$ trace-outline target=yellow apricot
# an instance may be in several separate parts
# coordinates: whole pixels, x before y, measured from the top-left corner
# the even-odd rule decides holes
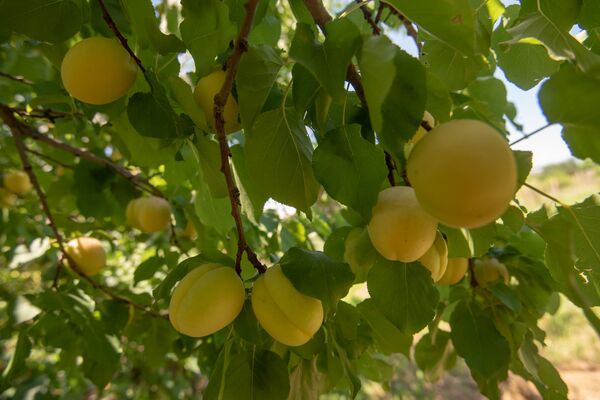
[[[4,188],[0,188],[0,208],[7,208],[12,206],[16,203],[17,197],[15,194],[9,191]]]
[[[449,258],[448,261],[446,270],[444,274],[436,283],[446,285],[451,285],[455,284],[461,280],[465,274],[468,268],[468,259],[466,258],[456,257],[458,258]]]
[[[372,216],[368,226],[368,231],[371,242],[377,251],[387,259],[405,262],[413,262],[423,255],[432,245],[436,237],[437,221],[423,210],[416,198],[414,190],[410,187],[396,186],[385,189],[379,193],[378,200],[372,211]]]
[[[233,268],[213,263],[206,263],[188,273],[179,283],[173,292],[169,307],[169,319],[176,330],[186,335],[194,337],[201,337],[209,335],[223,328],[231,323],[241,311],[244,303],[245,295],[244,284]]]
[[[414,147],[407,162],[407,172],[410,183],[414,187],[417,199],[425,210],[444,224],[453,227],[461,227],[472,228],[482,226],[494,221],[505,211],[515,194],[517,179],[515,159],[509,145],[499,133],[487,124],[476,120],[454,120],[439,125],[422,138]]]
[[[31,182],[28,175],[23,171],[18,170],[14,171],[9,171],[4,174],[3,181],[4,187],[9,191],[16,194],[21,195],[26,193],[31,190],[32,186]]]
[[[161,231],[169,225],[171,218],[171,210],[168,201],[163,198],[154,196],[138,198],[130,201],[126,210],[126,217],[129,224],[138,229],[144,232],[149,233]]]
[[[494,258],[485,258],[481,259],[475,260],[474,265],[474,272],[476,280],[481,287],[485,287],[489,284],[501,278],[502,278],[505,284],[508,284],[509,280],[509,276],[508,271],[505,265]]]
[[[132,58],[116,39],[112,39],[101,37],[90,37],[79,42],[69,49],[63,59],[61,67],[61,75],[64,87],[70,95],[83,102],[96,105],[106,104],[114,101],[126,94],[135,82],[137,71],[137,66]]]
[[[209,127],[214,129],[214,97],[220,90],[225,80],[226,72],[218,70],[208,75],[201,78],[196,85],[194,92],[194,97],[196,102],[200,107],[204,113]],[[233,96],[229,95],[225,104],[223,112],[223,116],[225,121],[225,133],[231,133],[240,129],[238,104]]]
[[[441,234],[437,232],[436,238],[433,244],[427,252],[417,260],[432,273],[431,275],[434,282],[438,282],[442,277],[447,269],[448,259],[448,248],[445,240]]]
[[[309,341],[322,325],[324,315],[323,308],[320,300],[306,295],[297,290],[283,273],[279,264],[270,268],[255,281],[251,299],[253,309],[257,319],[263,328],[276,340],[288,346],[299,346]]]
[[[409,158],[408,157],[414,146],[428,131],[420,125],[419,126],[416,132],[410,140],[406,143],[404,147],[404,151],[405,157]],[[427,122],[432,128],[435,126],[435,120],[431,114],[427,111],[425,111],[422,120]]]
[[[80,237],[70,240],[65,246],[65,251],[75,263],[78,269],[86,275],[89,276],[96,274],[106,265],[106,253],[100,241],[97,239],[90,237]]]

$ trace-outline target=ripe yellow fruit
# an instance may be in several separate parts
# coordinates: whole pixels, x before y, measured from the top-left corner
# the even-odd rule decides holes
[[[171,209],[168,201],[163,198],[154,196],[138,198],[130,201],[126,210],[126,217],[129,224],[138,229],[144,232],[149,233],[161,231],[169,225],[171,218]]]
[[[410,182],[422,207],[434,217],[444,224],[453,227],[475,228],[492,222],[502,215],[515,193],[517,180],[516,163],[510,147],[500,134],[487,124],[476,120],[455,120],[439,125],[422,138],[413,149],[407,163],[407,173]]]
[[[213,263],[207,263],[192,270],[179,282],[172,295],[169,307],[169,319],[176,330],[186,335],[194,337],[201,337],[209,335],[223,328],[231,323],[242,310],[245,298],[244,284],[233,268]]]
[[[408,157],[414,146],[419,140],[427,134],[427,130],[420,125],[417,130],[411,139],[406,143],[404,147],[404,151],[405,157],[409,158]],[[433,128],[435,125],[435,120],[431,114],[427,111],[425,111],[422,120],[427,122]]]
[[[456,258],[449,258],[446,270],[444,274],[436,283],[446,285],[452,285],[458,283],[463,277],[465,275],[468,268],[468,258],[462,258],[458,257]]]
[[[414,190],[410,187],[396,186],[385,189],[379,193],[378,200],[372,211],[372,216],[368,226],[368,231],[372,244],[379,253],[387,259],[405,262],[412,262],[423,256],[432,245],[436,237],[437,221],[423,210],[416,198]]]
[[[276,340],[288,346],[299,346],[309,341],[322,325],[324,315],[323,308],[320,300],[306,295],[298,291],[283,273],[279,264],[270,268],[255,281],[251,297],[253,309],[257,319],[263,328]]]
[[[200,107],[204,113],[209,127],[214,129],[214,97],[220,90],[225,80],[226,72],[218,70],[200,79],[197,84],[194,91],[194,97],[196,102]],[[223,114],[225,125],[225,133],[233,133],[241,128],[239,121],[239,111],[237,103],[233,96],[229,95],[224,107]]]
[[[13,193],[3,188],[0,188],[0,208],[7,208],[12,206],[16,203],[17,199],[17,196]]]
[[[125,95],[134,83],[137,72],[137,66],[132,58],[116,39],[112,39],[101,37],[93,37],[82,40],[68,50],[62,62],[61,69],[61,75],[64,87],[75,98],[88,104],[100,105],[112,102]]]
[[[508,284],[509,280],[509,276],[508,271],[505,265],[494,258],[485,258],[483,259],[475,260],[474,265],[474,272],[476,280],[481,287],[485,287],[489,284],[501,278],[502,278],[505,284]]]
[[[5,188],[9,191],[16,194],[21,195],[26,193],[31,190],[32,186],[31,182],[28,175],[23,171],[16,170],[18,171],[9,171],[4,174],[3,183]]]
[[[445,240],[442,235],[438,233],[434,242],[430,249],[422,256],[418,260],[421,264],[431,272],[431,275],[434,282],[438,282],[442,277],[446,271],[448,262],[448,248]]]
[[[99,240],[91,237],[81,237],[70,240],[65,246],[65,250],[69,256],[75,263],[80,271],[89,276],[96,274],[106,265],[106,253]]]

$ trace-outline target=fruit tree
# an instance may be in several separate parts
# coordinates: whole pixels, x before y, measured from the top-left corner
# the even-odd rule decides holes
[[[404,357],[432,380],[460,362],[465,364],[483,396],[499,399],[499,385],[512,373],[532,382],[544,399],[567,399],[568,391],[556,368],[542,354],[546,336],[538,321],[555,313],[561,300],[575,304],[600,335],[600,197],[595,195],[572,205],[531,185],[532,152],[514,150],[508,132],[521,131],[523,141],[557,123],[574,157],[600,163],[600,3],[596,0],[349,0],[334,2],[319,0],[0,0],[0,398],[272,399],[365,398],[364,386],[377,383],[394,397],[392,358]],[[506,80],[526,91],[540,84],[539,103],[548,123],[524,133],[514,104],[507,100]],[[531,190],[547,200],[539,210],[528,209],[514,197],[519,190]]]

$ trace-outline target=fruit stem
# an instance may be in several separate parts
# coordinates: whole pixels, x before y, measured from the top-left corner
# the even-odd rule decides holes
[[[233,83],[241,57],[248,50],[248,44],[247,40],[252,27],[252,24],[259,0],[248,0],[245,4],[245,16],[236,40],[233,52],[227,62],[225,79],[220,91],[214,96],[214,115],[216,132],[220,148],[221,162],[221,171],[225,177],[231,206],[231,214],[234,219],[236,227],[238,239],[235,263],[236,272],[241,276],[241,261],[243,253],[246,252],[248,259],[257,270],[262,273],[266,271],[266,267],[259,261],[257,256],[247,243],[244,232],[240,209],[240,193],[234,180],[229,160],[230,155],[230,151],[225,132],[225,123],[223,115],[224,106],[231,93]]]
[[[512,146],[524,140],[528,139],[532,136],[544,130],[553,125],[555,124],[553,123],[549,123],[537,129],[510,143],[509,146]]]

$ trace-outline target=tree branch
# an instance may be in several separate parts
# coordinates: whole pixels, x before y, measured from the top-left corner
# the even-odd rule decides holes
[[[13,112],[18,114],[23,117],[36,118],[47,119],[53,122],[57,119],[62,118],[71,118],[75,116],[84,116],[79,112],[74,112],[76,113],[68,112],[64,112],[56,110],[44,108],[34,109],[32,111],[28,111],[24,108],[16,107],[9,107]]]
[[[360,7],[361,10],[364,18],[371,27],[372,30],[374,35],[379,35],[381,34],[381,30],[378,25],[377,22],[379,21],[374,20],[371,12],[363,2],[363,0],[355,0],[356,4],[361,4]]]
[[[101,291],[110,297],[118,301],[126,303],[149,314],[157,317],[166,318],[165,316],[132,301],[126,297],[113,292],[106,287],[96,282],[91,278],[83,273],[66,251],[63,238],[58,229],[51,211],[48,205],[46,196],[32,168],[27,155],[28,150],[23,142],[23,138],[30,129],[30,128],[15,118],[12,110],[7,106],[0,104],[0,117],[11,130],[17,151],[22,163],[24,171],[26,172],[40,200],[41,206],[56,240],[62,256],[61,257],[67,260],[72,270],[96,289]],[[62,261],[59,261],[55,275],[53,284],[53,288],[58,288],[58,279],[62,265]]]
[[[74,166],[66,164],[52,157],[27,147],[26,146],[25,150],[30,153],[35,155],[40,158],[60,166],[69,169],[74,169]]]
[[[520,142],[530,138],[532,136],[542,131],[555,124],[556,123],[549,123],[533,131],[514,141],[509,144],[509,146],[512,146]]]
[[[231,215],[233,216],[237,230],[238,242],[235,267],[238,274],[241,274],[241,258],[245,251],[248,259],[257,270],[262,273],[266,271],[266,267],[259,261],[257,256],[247,243],[244,232],[240,209],[240,193],[235,183],[232,172],[229,160],[230,152],[225,131],[225,123],[223,115],[224,107],[232,89],[233,83],[242,54],[247,51],[248,46],[247,39],[252,27],[254,17],[259,0],[248,0],[245,4],[245,17],[242,23],[238,36],[236,40],[234,49],[227,63],[225,80],[220,90],[214,97],[214,109],[215,127],[220,148],[221,162],[221,171],[225,177],[231,206]]]
[[[116,24],[110,15],[105,5],[103,0],[97,0],[99,5],[102,9],[103,17],[108,26],[113,32],[116,36],[124,48],[130,55],[134,60],[142,72],[147,72],[141,61],[135,54],[128,44],[127,40],[119,30]]]
[[[18,76],[14,76],[4,72],[0,71],[0,76],[26,85],[28,85],[30,86],[34,84],[34,82],[26,79],[24,77]]]
[[[408,35],[414,40],[418,50],[419,54],[421,53],[422,49],[422,44],[418,38],[418,32],[412,24],[410,20],[399,11],[390,4],[382,0],[382,4],[386,6],[390,11],[390,13],[396,16],[403,24],[406,30]]]

